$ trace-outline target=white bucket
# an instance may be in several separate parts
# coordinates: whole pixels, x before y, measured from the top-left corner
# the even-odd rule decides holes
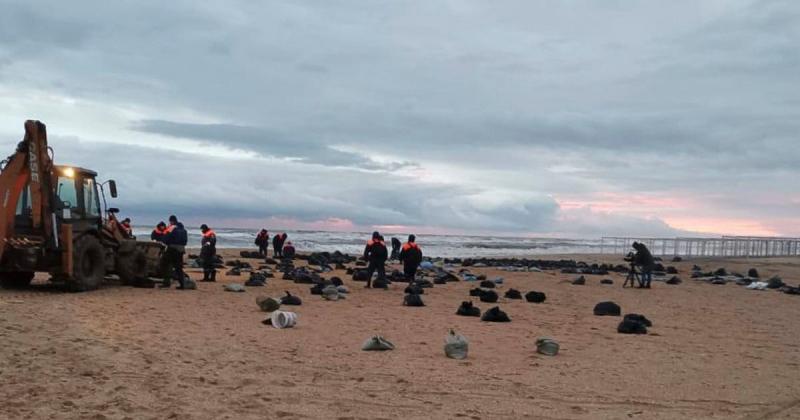
[[[279,329],[290,328],[296,325],[297,319],[297,314],[293,312],[283,311],[274,311],[271,315],[271,322],[272,326]]]

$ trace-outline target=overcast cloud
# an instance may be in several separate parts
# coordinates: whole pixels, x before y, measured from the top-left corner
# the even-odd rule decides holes
[[[146,224],[176,212],[191,221],[257,226],[278,221],[292,226],[367,228],[377,225],[413,226],[419,230],[530,235],[595,236],[617,234],[660,236],[695,232],[800,235],[800,53],[800,2],[728,0],[651,2],[450,1],[388,2],[348,1],[262,2],[231,1],[21,2],[0,0],[0,145],[11,153],[28,117],[47,123],[57,161],[94,168],[119,182],[123,212]]]

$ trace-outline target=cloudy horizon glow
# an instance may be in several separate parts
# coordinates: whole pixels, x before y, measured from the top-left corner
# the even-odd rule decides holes
[[[367,230],[378,227],[396,231],[533,236],[596,237],[606,235],[665,236],[712,234],[800,236],[800,53],[800,4],[789,0],[748,1],[598,2],[501,1],[379,2],[347,1],[235,2],[17,2],[0,0],[0,145],[10,154],[21,137],[24,119],[39,119],[46,124],[57,162],[89,167],[118,182],[121,197],[113,204],[140,223],[151,223],[174,213],[191,222],[240,227],[273,226],[286,229]]]

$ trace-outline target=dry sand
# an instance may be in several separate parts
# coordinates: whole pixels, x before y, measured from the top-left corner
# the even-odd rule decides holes
[[[549,273],[502,273],[486,269],[472,269],[477,273],[505,276],[505,289],[546,291],[548,302],[539,305],[501,299],[500,305],[514,321],[509,324],[491,324],[453,314],[475,283],[452,283],[425,291],[426,308],[401,307],[403,284],[394,284],[389,291],[369,290],[339,273],[353,292],[346,301],[330,302],[309,294],[309,286],[273,278],[265,288],[249,288],[246,293],[223,293],[222,283],[247,279],[221,277],[219,283],[200,283],[197,291],[143,289],[115,286],[84,294],[65,294],[44,286],[31,291],[0,291],[0,418],[233,418],[336,418],[341,419],[410,418],[534,418],[585,419],[740,418],[745,419],[800,418],[800,337],[797,333],[800,298],[773,291],[750,291],[732,284],[718,286],[691,281],[687,273],[694,262],[709,270],[724,266],[741,272],[754,265],[765,275],[779,273],[791,284],[800,283],[800,259],[692,260],[678,264],[684,283],[675,287],[656,282],[650,291],[622,289],[623,276],[615,274],[613,287],[598,284],[603,277],[589,276],[586,286],[574,286],[563,281],[575,276]],[[298,327],[280,331],[261,324],[265,316],[254,303],[258,294],[281,295],[286,289],[303,297]],[[593,305],[602,300],[614,300],[627,312],[643,313],[655,323],[647,336],[627,336],[615,333],[619,318],[592,316]],[[443,338],[450,327],[471,339],[469,358],[461,362],[443,357]],[[380,353],[361,352],[361,342],[379,332],[396,344],[396,351]],[[534,341],[541,336],[553,337],[561,343],[561,353],[555,357],[536,355]],[[591,262],[600,257],[571,257]],[[190,270],[193,279],[200,278],[199,270]],[[484,310],[493,305],[477,303]]]

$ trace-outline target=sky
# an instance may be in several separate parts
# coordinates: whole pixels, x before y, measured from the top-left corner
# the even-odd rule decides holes
[[[554,1],[203,1],[0,1],[0,146],[11,152],[21,138],[26,118],[45,122],[56,162],[96,169],[102,179],[116,179],[121,196],[113,203],[136,223],[149,224],[175,213],[190,223],[208,223],[213,226],[353,230],[575,237],[618,235],[661,237],[702,234],[800,236],[800,2],[792,0]]]

